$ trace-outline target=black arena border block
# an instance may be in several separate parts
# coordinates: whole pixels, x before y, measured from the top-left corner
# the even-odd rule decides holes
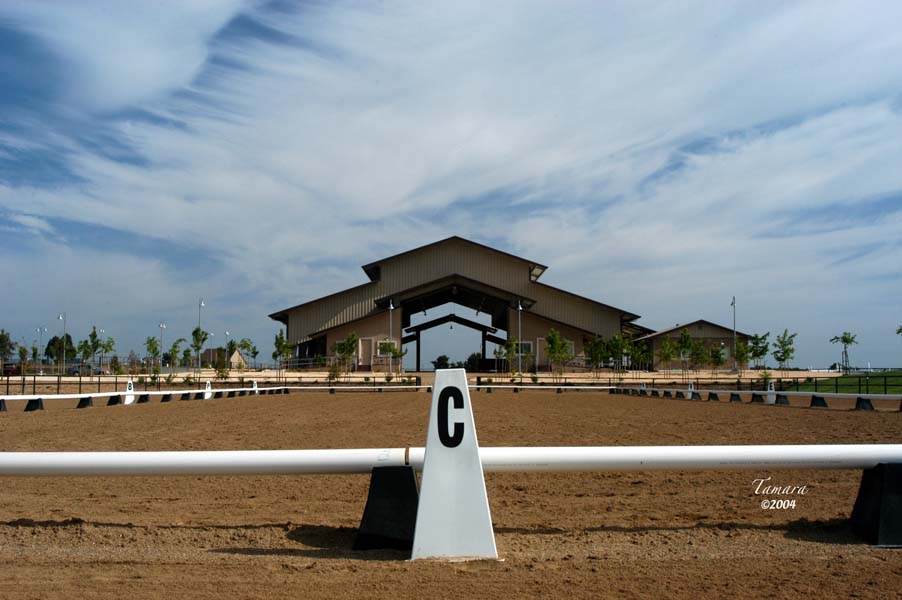
[[[702,397],[700,393],[694,390],[691,394],[691,399],[694,400],[702,400]]]
[[[713,392],[709,392],[708,396],[708,400],[711,401],[719,401],[719,396],[717,393]]]
[[[109,397],[107,404],[107,406],[111,406],[120,405],[122,404],[122,400],[120,395],[114,395]]]
[[[232,390],[227,393],[227,397],[229,398],[233,398],[236,397],[236,392]]]
[[[43,398],[39,398],[35,399],[32,399],[27,402],[24,412],[31,412],[39,410],[45,410]]]
[[[874,406],[869,398],[858,397],[856,400],[856,404],[854,410],[859,411],[875,411]]]
[[[657,389],[653,389],[652,391],[651,389],[651,396],[654,397],[660,397],[660,394],[658,390]]]
[[[198,392],[194,394],[194,400],[203,400],[204,398],[204,392],[202,391],[203,392]]]
[[[221,391],[215,391],[213,394],[213,398],[216,399],[222,398],[223,396],[223,392]]]
[[[190,400],[191,398],[191,394],[189,393],[185,393],[181,394],[180,400],[185,401]]]
[[[411,466],[398,466],[396,467],[376,467],[372,470],[367,502],[353,547],[354,551],[378,549],[389,549],[407,551],[412,549],[419,500],[416,474]]]
[[[563,393],[563,389],[560,387],[556,388],[556,394],[561,394]]]
[[[664,398],[672,398],[673,396],[670,390],[664,390],[663,395]]]
[[[676,391],[675,397],[678,399],[684,399],[686,398],[685,394],[681,391]]]
[[[431,394],[433,390],[432,386],[428,386],[426,389],[426,393],[427,393]]]
[[[247,391],[245,390],[241,390],[238,392],[238,396],[242,396],[242,397],[247,395]]]
[[[742,401],[741,395],[737,393],[731,393],[730,396],[729,401],[732,402],[737,402],[741,403]]]
[[[161,403],[170,402],[172,399],[172,394],[166,394],[161,397]]]
[[[776,394],[775,401],[775,405],[789,406],[790,404],[789,400],[787,395],[783,394]]]
[[[616,388],[613,388],[613,387],[609,389],[609,393],[610,395],[614,395],[618,393]]]
[[[883,547],[902,547],[902,464],[886,464],[882,463],[871,469],[864,470],[857,498],[850,519],[852,530],[868,543]]]
[[[648,391],[645,389],[640,389],[639,391],[639,395],[642,396],[646,396],[648,395]]]
[[[490,386],[485,388],[485,392],[489,394],[493,393],[493,387]]]
[[[8,412],[8,410],[5,399],[0,399],[0,412]]]
[[[751,403],[765,403],[763,395],[757,393],[753,393],[752,396]]]
[[[77,409],[90,408],[94,407],[93,400],[91,396],[87,396],[79,399],[79,401],[76,407]]]
[[[149,395],[147,394],[140,394],[137,400],[137,403],[140,404],[149,403],[150,399]]]
[[[828,404],[823,396],[812,395],[809,407],[814,408],[828,408]]]

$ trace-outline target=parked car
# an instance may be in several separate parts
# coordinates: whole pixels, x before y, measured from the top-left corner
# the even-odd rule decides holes
[[[2,376],[10,376],[19,375],[21,372],[21,365],[18,363],[4,363],[3,366]]]
[[[92,374],[95,375],[108,375],[109,373],[108,369],[98,367],[93,369],[92,372],[90,365],[75,365],[69,369],[68,374],[73,376],[77,376],[81,374],[86,375]]]

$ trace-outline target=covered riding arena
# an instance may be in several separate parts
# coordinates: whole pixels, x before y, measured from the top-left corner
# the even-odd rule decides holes
[[[635,323],[639,315],[540,282],[547,266],[456,236],[366,264],[362,268],[369,280],[364,284],[273,313],[270,317],[286,326],[288,340],[294,346],[297,359],[331,356],[335,344],[353,332],[360,337],[356,362],[358,371],[385,370],[387,359],[379,353],[379,343],[388,340],[411,349],[415,371],[421,371],[431,357],[422,356],[422,333],[436,327],[455,324],[480,332],[481,346],[472,350],[483,356],[485,371],[492,368],[487,343],[502,345],[511,337],[519,338],[521,355],[530,357],[539,369],[548,367],[548,358],[545,349],[545,336],[552,327],[573,343],[573,355],[582,355],[584,341],[599,336],[609,338],[617,334],[633,337],[653,331]],[[428,319],[412,326],[412,316],[429,316],[429,311],[446,303],[461,306],[490,317],[488,325],[453,314]]]

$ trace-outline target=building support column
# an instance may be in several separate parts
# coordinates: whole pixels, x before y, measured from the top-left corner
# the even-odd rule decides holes
[[[416,331],[416,371],[421,373],[421,335],[420,331]]]
[[[482,330],[481,351],[481,358],[484,359],[486,358],[486,332]]]

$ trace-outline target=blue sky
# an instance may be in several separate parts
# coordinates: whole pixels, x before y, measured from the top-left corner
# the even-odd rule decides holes
[[[121,354],[135,349],[166,320],[168,336],[186,336],[197,319],[197,298],[205,297],[204,328],[253,339],[268,357],[277,327],[266,314],[365,281],[360,264],[456,233],[550,265],[542,280],[642,315],[641,323],[656,329],[700,318],[729,324],[731,295],[738,298],[738,327],[745,332],[797,330],[797,365],[826,366],[840,356],[828,339],[846,330],[859,334],[852,362],[902,365],[902,222],[902,7],[897,3],[673,2],[312,3],[196,0],[191,2],[10,1],[0,4],[0,233],[3,328],[30,343],[38,326],[57,327],[56,314],[66,310],[72,334],[81,339],[95,323],[117,338]],[[456,330],[432,338],[423,356],[444,352],[460,359],[477,347]]]

